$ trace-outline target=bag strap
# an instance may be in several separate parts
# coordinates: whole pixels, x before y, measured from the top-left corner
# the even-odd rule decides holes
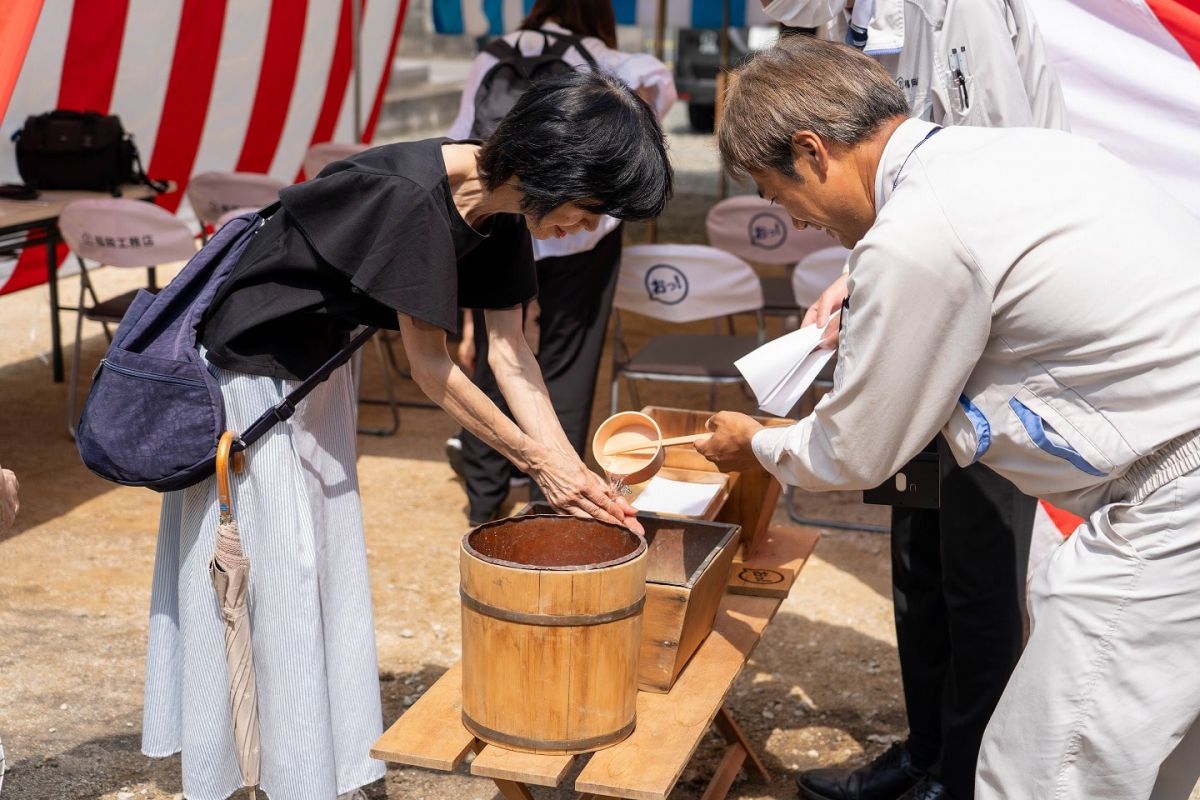
[[[279,422],[288,420],[294,413],[298,404],[321,383],[327,379],[335,370],[347,362],[357,350],[367,342],[379,329],[374,327],[367,327],[357,335],[296,388],[275,405],[266,411],[247,428],[233,445],[233,452],[239,452],[246,449]]]
[[[169,187],[169,183],[165,181],[157,180],[150,178],[145,171],[140,158],[140,153],[133,138],[132,134],[126,134],[126,138],[129,144],[131,150],[134,164],[134,177],[139,182],[150,187],[160,194],[165,193]]]
[[[583,44],[583,38],[572,34],[563,34],[551,31],[542,30],[541,32],[545,38],[545,42],[542,54],[563,57],[568,49],[572,47],[582,56],[593,72],[598,71],[599,67],[594,57]],[[551,44],[551,36],[555,41]]]

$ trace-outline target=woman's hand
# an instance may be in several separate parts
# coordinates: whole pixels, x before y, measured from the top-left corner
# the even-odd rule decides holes
[[[839,311],[848,295],[848,274],[843,274],[821,293],[818,299],[807,311],[801,327],[811,325],[825,326],[833,314]],[[832,349],[837,347],[840,333],[840,325],[833,325],[826,331],[821,343],[822,347]]]
[[[601,521],[623,525],[640,534],[644,534],[644,530],[636,518],[636,512],[623,497],[614,497],[609,487],[601,477],[589,470],[573,451],[568,453],[548,448],[546,454],[529,473],[536,480],[550,504],[563,513],[582,518],[593,518]]]

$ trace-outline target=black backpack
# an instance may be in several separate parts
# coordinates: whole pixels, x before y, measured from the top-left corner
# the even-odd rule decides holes
[[[165,191],[166,185],[149,179],[145,176],[133,137],[126,133],[118,116],[59,109],[39,115],[28,117],[22,129],[14,134],[18,170],[25,184],[33,190],[53,189],[107,191],[116,196],[122,184],[135,183],[150,185],[158,191]]]
[[[526,57],[521,51],[519,37],[515,48],[502,38],[493,39],[481,50],[499,60],[484,76],[475,97],[475,120],[469,136],[474,139],[486,139],[515,104],[520,96],[537,80],[575,71],[563,58],[572,46],[580,53],[593,71],[599,70],[595,59],[583,45],[581,37],[553,32],[540,31],[544,41],[542,53]]]

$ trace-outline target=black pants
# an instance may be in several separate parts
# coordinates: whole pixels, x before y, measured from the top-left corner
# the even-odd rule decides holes
[[[615,290],[621,252],[623,226],[619,226],[588,252],[537,261],[540,338],[537,357],[554,409],[572,446],[582,457],[590,424],[597,375]],[[506,458],[465,430],[462,435],[465,479],[472,521],[489,518],[504,500],[514,468]],[[476,352],[474,382],[506,413],[510,413],[487,362],[487,337],[482,313],[475,311],[475,336]],[[535,483],[531,488],[531,499],[544,499]]]
[[[942,468],[941,509],[935,510],[893,508],[892,523],[893,588],[899,655],[910,733],[908,748],[917,762],[931,769],[947,786],[955,800],[973,800],[975,769],[982,735],[1023,647],[1025,577],[1036,502],[981,464],[959,469],[939,438]]]

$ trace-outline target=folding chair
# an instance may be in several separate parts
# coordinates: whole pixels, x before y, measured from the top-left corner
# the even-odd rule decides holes
[[[748,262],[791,267],[814,251],[829,247],[832,240],[824,232],[813,229],[797,230],[787,212],[781,207],[755,196],[744,195],[727,198],[714,205],[706,215],[706,228],[710,245],[735,255]],[[762,278],[764,297],[763,314],[770,316],[790,316],[799,314],[803,308],[796,304],[789,276]]]
[[[187,197],[201,225],[201,239],[207,243],[208,226],[217,226],[221,219],[231,212],[249,208],[260,209],[273,203],[278,199],[279,192],[289,184],[271,176],[258,173],[209,171],[192,176],[187,187]]]
[[[614,302],[614,338],[610,410],[617,412],[620,377],[628,379],[635,407],[639,406],[633,381],[642,380],[706,384],[710,387],[710,407],[715,407],[717,386],[743,383],[733,362],[764,342],[763,291],[757,273],[742,259],[712,247],[697,245],[639,245],[626,248],[622,256]],[[754,312],[757,323],[757,336],[674,334],[653,337],[640,351],[631,354],[622,333],[621,312],[633,313],[666,322],[680,324],[712,319],[719,326],[720,319],[735,314]]]
[[[174,215],[151,203],[125,198],[82,199],[68,204],[61,213],[58,224],[64,241],[76,255],[80,268],[80,291],[68,401],[68,431],[73,438],[75,433],[77,394],[80,371],[82,323],[86,319],[107,325],[120,323],[139,290],[135,290],[105,301],[99,301],[91,285],[84,259],[89,259],[103,265],[125,268],[147,268],[150,291],[156,291],[154,267],[158,265],[189,260],[196,251],[194,235],[191,229]],[[89,293],[94,303],[88,307],[84,301]]]
[[[304,157],[303,168],[305,176],[310,179],[317,176],[328,164],[345,159],[369,148],[369,145],[358,143],[347,143],[325,142],[311,146]]]

